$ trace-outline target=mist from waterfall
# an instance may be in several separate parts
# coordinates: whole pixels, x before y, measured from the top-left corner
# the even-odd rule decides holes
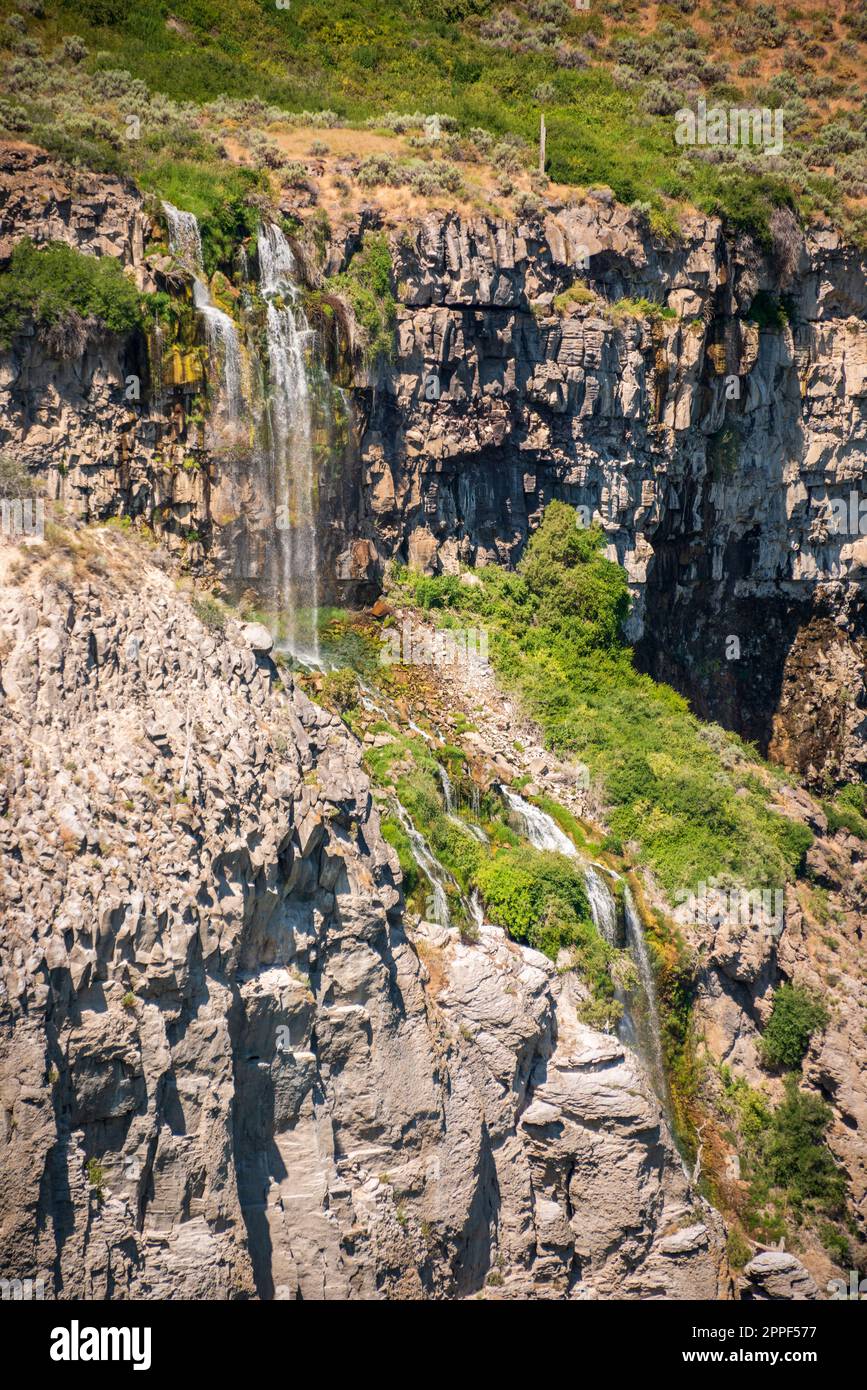
[[[261,294],[265,302],[269,378],[268,409],[268,449],[259,464],[267,471],[266,483],[274,508],[274,544],[267,549],[265,577],[278,612],[278,637],[300,661],[320,665],[318,629],[320,580],[318,563],[316,486],[313,443],[313,412],[306,357],[314,337],[298,301],[295,260],[282,231],[271,223],[260,228],[258,247]]]
[[[193,276],[193,302],[203,324],[211,362],[216,364],[220,375],[220,405],[231,425],[240,421],[243,405],[242,364],[238,333],[233,320],[212,302],[204,273],[201,238],[197,220],[193,214],[179,210],[168,202],[162,202],[168,229],[170,250]]]

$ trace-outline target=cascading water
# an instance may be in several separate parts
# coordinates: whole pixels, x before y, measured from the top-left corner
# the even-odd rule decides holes
[[[201,240],[197,220],[193,214],[180,210],[165,200],[162,205],[167,221],[170,251],[195,275],[201,275],[203,263]]]
[[[551,816],[531,804],[518,794],[505,787],[501,787],[501,792],[507,804],[521,824],[523,836],[535,847],[541,850],[555,851],[573,858],[577,856],[577,850],[570,838],[559,828]]]
[[[437,764],[439,777],[441,784],[446,811],[451,814],[454,809],[453,787],[446,768],[441,764]]]
[[[454,821],[461,829],[470,834],[481,844],[486,845],[490,845],[490,838],[481,825],[470,821],[466,821],[458,816],[450,816],[450,819]]]
[[[613,947],[617,947],[617,912],[615,899],[601,875],[591,864],[585,868],[585,881],[594,925],[609,945]]]
[[[417,864],[427,879],[431,888],[432,900],[432,919],[439,925],[446,927],[452,925],[447,892],[448,886],[457,889],[456,880],[435,857],[423,835],[417,830],[402,804],[397,800],[396,805],[398,817],[411,843]]]
[[[659,1097],[668,1108],[668,1090],[663,1060],[658,1004],[654,977],[641,920],[628,885],[624,885],[623,899],[627,942],[638,971],[641,995],[641,1008],[636,1011],[634,1022],[637,1038],[637,1049],[641,1055]]]
[[[622,1006],[622,1015],[617,1028],[619,1039],[640,1053],[659,1098],[667,1105],[668,1093],[662,1054],[658,1006],[654,979],[640,918],[629,888],[624,885],[624,909],[626,944],[634,960],[638,976],[638,998],[619,984],[615,986],[615,997]],[[514,792],[502,786],[501,791],[507,804],[520,822],[524,836],[535,848],[558,852],[573,858],[579,857],[576,847],[551,817]],[[618,947],[617,909],[615,899],[602,874],[594,865],[585,864],[584,874],[592,918],[597,929],[610,946]]]
[[[537,849],[557,852],[572,858],[579,858],[577,849],[571,839],[561,830],[552,817],[507,788],[501,787],[501,792],[507,804],[519,821],[525,838]],[[598,931],[611,946],[616,945],[616,905],[613,896],[602,878],[591,865],[585,865],[584,870],[585,882],[593,921]]]
[[[240,418],[243,403],[241,355],[237,331],[234,323],[230,317],[212,303],[204,280],[196,279],[193,286],[193,298],[194,304],[203,321],[211,360],[219,363],[221,371],[221,404],[230,423],[237,423]]]
[[[285,640],[292,653],[309,664],[320,665],[318,631],[319,583],[316,494],[313,446],[312,403],[305,358],[313,336],[296,298],[295,265],[290,247],[279,228],[269,223],[260,229],[258,248],[261,292],[266,304],[270,389],[268,413],[270,448],[264,463],[268,472],[267,486],[274,505],[275,545],[267,550],[274,558],[266,575],[286,628]]]
[[[236,424],[241,416],[243,402],[241,354],[237,330],[232,319],[212,303],[204,274],[201,240],[198,224],[194,215],[180,210],[167,202],[162,203],[167,223],[170,249],[193,276],[193,300],[204,326],[211,361],[217,363],[220,371],[220,403],[229,423]]]

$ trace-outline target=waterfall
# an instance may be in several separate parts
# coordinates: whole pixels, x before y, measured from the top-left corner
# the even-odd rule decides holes
[[[180,210],[164,200],[162,205],[167,221],[170,251],[197,277],[203,274],[203,264],[201,240],[197,220],[193,214]]]
[[[417,830],[410,816],[399,800],[395,800],[398,817],[411,842],[415,859],[431,888],[432,900],[432,920],[442,926],[448,927],[452,925],[448,896],[449,888],[459,898],[467,923],[478,930],[484,923],[484,913],[478,889],[474,889],[469,898],[464,895],[456,879],[435,856],[424,836]]]
[[[641,920],[628,885],[624,885],[624,909],[627,941],[637,967],[643,1003],[634,1024],[637,1037],[637,1047],[659,1097],[667,1107],[668,1091],[663,1060],[658,1005],[655,982]]]
[[[428,744],[433,744],[435,740],[432,736],[423,729],[409,717],[407,717],[407,724],[411,731],[423,738]]]
[[[486,845],[490,845],[490,839],[482,826],[476,823],[470,821],[466,821],[456,815],[448,817],[457,825],[459,825],[461,829],[470,834],[481,844]]]
[[[613,895],[601,876],[591,864],[585,867],[585,881],[594,925],[608,944],[614,948],[617,944],[617,916],[616,903]]]
[[[617,1030],[620,1040],[639,1052],[655,1090],[664,1103],[668,1093],[663,1062],[657,996],[647,947],[640,919],[629,888],[624,886],[626,943],[635,962],[639,981],[638,998],[631,997],[621,985],[615,985],[615,996],[624,1010]],[[525,838],[537,849],[555,851],[573,858],[579,857],[576,847],[551,817],[512,791],[501,787],[504,799],[519,820]],[[618,944],[617,911],[615,899],[602,874],[592,864],[584,864],[584,875],[592,918],[596,928],[609,945],[616,948]]]
[[[433,905],[432,919],[439,925],[446,927],[451,926],[451,919],[446,888],[448,886],[457,888],[456,880],[435,857],[425,839],[416,828],[402,804],[396,800],[396,806],[399,819],[411,842],[416,861],[431,886]]]
[[[484,912],[480,895],[478,889],[473,889],[469,902],[469,919],[473,927],[477,930],[481,928],[485,923]]]
[[[237,331],[232,319],[212,303],[204,274],[201,240],[198,224],[194,215],[180,210],[167,202],[162,202],[168,229],[170,250],[193,276],[193,301],[204,325],[209,354],[212,361],[217,363],[221,376],[220,403],[231,423],[237,423],[241,416],[243,403],[241,355]]]
[[[447,771],[443,765],[438,763],[437,766],[443,793],[444,804],[447,812],[452,813],[454,809],[453,792],[452,784]]]
[[[204,324],[210,358],[219,364],[221,372],[221,403],[230,422],[235,423],[240,419],[243,401],[241,356],[237,330],[232,319],[212,303],[204,280],[195,279],[193,287],[194,304]]]
[[[314,665],[320,665],[318,632],[319,578],[313,443],[312,405],[305,356],[313,336],[297,300],[294,259],[282,231],[271,223],[260,228],[258,247],[261,292],[266,304],[266,328],[271,389],[268,413],[271,458],[267,459],[269,488],[275,510],[275,572],[269,576],[287,629],[287,642],[294,655]]]
[[[518,794],[505,787],[501,787],[501,792],[508,806],[519,820],[524,836],[536,849],[554,851],[575,858],[578,853],[571,839],[561,830],[552,817],[527,801]]]
[[[502,795],[520,822],[524,837],[536,848],[560,853],[572,858],[579,857],[575,845],[550,816],[505,787],[501,787]],[[610,946],[616,946],[617,926],[617,912],[615,900],[603,877],[589,864],[584,866],[585,883],[594,926]]]

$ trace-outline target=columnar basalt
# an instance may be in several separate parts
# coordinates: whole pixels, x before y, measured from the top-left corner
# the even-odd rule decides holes
[[[856,777],[864,765],[864,625],[859,490],[867,459],[867,283],[863,261],[826,228],[803,235],[785,213],[775,217],[773,248],[765,253],[746,237],[728,241],[714,220],[688,218],[677,244],[660,243],[627,211],[601,195],[522,227],[431,215],[417,232],[394,238],[395,275],[402,297],[396,361],[370,409],[362,450],[374,532],[383,557],[396,553],[429,572],[468,563],[513,563],[548,499],[561,496],[601,524],[630,577],[635,601],[629,629],[646,669],[689,694],[699,712],[735,727],[808,777]],[[843,499],[856,522],[840,529]],[[806,710],[816,732],[801,738]],[[845,673],[842,717],[837,677]]]

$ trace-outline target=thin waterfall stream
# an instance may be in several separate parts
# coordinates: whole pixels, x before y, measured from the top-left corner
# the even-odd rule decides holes
[[[643,1057],[658,1095],[668,1111],[669,1094],[663,1058],[658,1003],[654,977],[642,923],[629,886],[625,883],[623,897],[627,942],[637,968],[640,982],[641,1008],[634,1014],[634,1024],[638,1041],[638,1049]]]
[[[259,288],[266,305],[266,329],[270,387],[268,403],[268,450],[259,461],[267,476],[264,481],[274,506],[274,545],[268,547],[266,580],[278,613],[278,637],[299,660],[310,665],[320,666],[319,627],[320,584],[313,437],[313,413],[307,358],[314,337],[299,302],[294,256],[281,230],[273,224],[264,224],[260,230],[258,249],[260,275]]]
[[[399,800],[394,799],[398,817],[411,843],[415,860],[431,887],[432,920],[441,926],[448,927],[452,925],[448,893],[449,888],[459,899],[468,923],[477,928],[484,924],[484,915],[478,893],[475,889],[469,898],[463,893],[456,879],[435,856],[424,836],[416,828],[409,814]]]
[[[624,884],[623,896],[625,943],[634,961],[638,977],[638,990],[629,991],[619,984],[615,984],[615,997],[624,1009],[616,1030],[620,1040],[638,1053],[643,1062],[654,1089],[668,1112],[669,1095],[663,1059],[658,1004],[651,962],[639,913],[628,885]],[[550,816],[508,788],[500,786],[503,798],[518,820],[526,839],[536,848],[558,852],[577,859],[581,857],[575,845]],[[606,873],[598,865],[584,864],[584,876],[592,918],[597,929],[610,946],[619,947],[618,913],[615,897],[605,880]]]
[[[243,403],[241,351],[236,327],[231,317],[213,304],[205,277],[200,233],[197,220],[193,214],[180,210],[168,202],[162,202],[168,229],[170,250],[193,276],[193,303],[204,325],[210,357],[220,371],[220,393],[219,404],[230,424],[236,424],[241,418]]]

